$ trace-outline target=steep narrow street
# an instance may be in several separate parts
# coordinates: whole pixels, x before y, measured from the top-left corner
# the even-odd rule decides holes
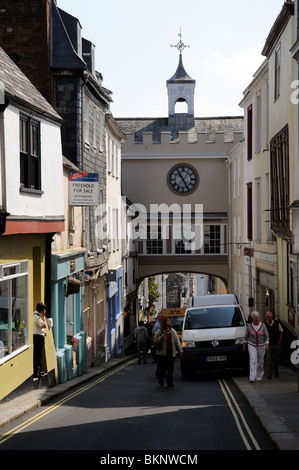
[[[188,381],[182,380],[178,358],[175,363],[174,388],[160,388],[155,375],[156,367],[155,363],[141,364],[131,361],[76,389],[47,406],[26,416],[15,423],[1,430],[0,450],[32,450],[37,448],[37,441],[39,450],[90,450],[101,451],[97,455],[97,459],[109,455],[129,455],[136,450],[148,453],[167,451],[183,453],[194,451],[196,455],[200,450],[268,450],[274,447],[229,377],[225,374],[200,374]]]

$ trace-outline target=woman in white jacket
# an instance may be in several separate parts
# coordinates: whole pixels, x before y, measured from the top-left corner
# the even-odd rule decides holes
[[[155,334],[153,339],[154,347],[156,347],[156,356],[158,364],[157,371],[158,378],[160,387],[164,387],[164,377],[166,373],[167,387],[174,387],[173,378],[174,360],[177,354],[177,350],[182,356],[182,348],[178,336],[176,332],[172,327],[171,320],[169,317],[164,317],[161,322],[161,327]]]

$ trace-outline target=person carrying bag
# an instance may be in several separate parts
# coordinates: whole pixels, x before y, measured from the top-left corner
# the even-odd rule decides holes
[[[171,319],[168,317],[164,317],[161,323],[161,327],[155,334],[153,340],[154,346],[156,349],[156,356],[158,364],[157,370],[157,374],[160,387],[164,387],[164,378],[166,374],[167,386],[170,387],[174,387],[173,380],[174,360],[177,354],[177,350],[182,356],[182,348],[176,331],[172,328],[171,323]]]

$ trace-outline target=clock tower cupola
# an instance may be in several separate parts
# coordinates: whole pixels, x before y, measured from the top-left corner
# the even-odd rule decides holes
[[[174,127],[180,129],[189,129],[190,127],[194,127],[194,94],[196,81],[188,75],[183,65],[182,52],[187,47],[182,41],[182,35],[180,31],[179,36],[180,40],[175,46],[170,46],[179,49],[179,61],[177,69],[174,75],[166,82],[168,93],[168,123],[169,127]],[[187,106],[187,112],[183,113],[175,113],[176,104],[180,102],[185,102]]]

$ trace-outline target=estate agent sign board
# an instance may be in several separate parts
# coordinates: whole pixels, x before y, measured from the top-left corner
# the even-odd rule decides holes
[[[69,204],[73,206],[91,206],[98,205],[98,173],[77,172],[75,173],[69,173]]]

